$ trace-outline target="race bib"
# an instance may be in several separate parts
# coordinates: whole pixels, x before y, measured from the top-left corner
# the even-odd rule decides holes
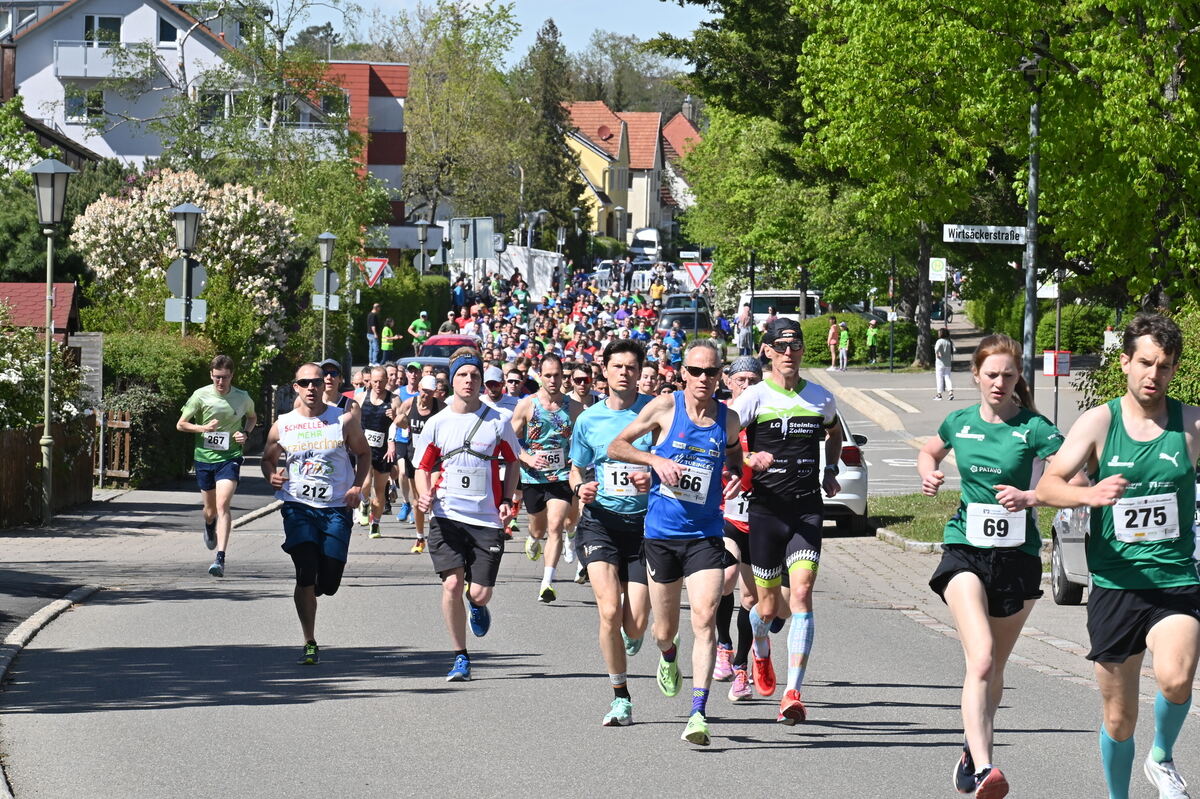
[[[621,497],[635,496],[638,492],[633,480],[633,474],[650,472],[648,466],[631,464],[617,461],[605,463],[600,471],[602,484],[601,489],[606,496]]]
[[[384,446],[386,437],[384,431],[368,430],[364,430],[366,440],[369,446],[373,448],[380,448]]]
[[[230,449],[231,434],[228,432],[217,432],[206,432],[202,434],[203,442],[203,448],[216,451],[226,451]]]
[[[966,536],[969,543],[976,547],[989,548],[1004,548],[1019,547],[1025,543],[1026,511],[1009,512],[1002,506],[997,504],[967,503]]]
[[[676,486],[669,486],[665,483],[660,484],[661,493],[672,496],[681,502],[702,505],[706,504],[712,475],[712,470],[691,466],[682,466],[682,473]]]
[[[565,453],[562,448],[554,449],[539,450],[535,453],[543,456],[545,464],[542,469],[544,471],[558,471],[564,468],[565,464]]]
[[[749,492],[740,492],[737,497],[731,500],[726,500],[724,515],[726,519],[733,521],[748,523],[749,496]]]
[[[443,484],[449,492],[457,496],[476,498],[485,498],[487,494],[487,482],[489,469],[485,466],[473,467],[451,466],[446,469]]]
[[[303,480],[298,483],[293,483],[292,494],[298,499],[303,501],[328,502],[333,501],[332,486],[328,482],[312,480]]]
[[[1115,536],[1118,541],[1125,543],[1146,543],[1179,538],[1178,501],[1175,492],[1137,497],[1123,497],[1114,504],[1112,511]]]

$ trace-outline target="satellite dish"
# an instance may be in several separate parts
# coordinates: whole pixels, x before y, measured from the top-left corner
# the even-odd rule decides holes
[[[601,124],[596,132],[602,141],[607,141],[613,137],[613,133],[609,126]]]

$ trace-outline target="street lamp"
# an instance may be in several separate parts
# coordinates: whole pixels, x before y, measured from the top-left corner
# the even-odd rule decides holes
[[[43,431],[40,443],[42,453],[43,501],[42,524],[48,524],[52,515],[53,483],[53,438],[51,432],[51,344],[53,336],[53,283],[54,225],[61,223],[63,217],[68,179],[76,170],[55,159],[45,159],[28,170],[34,180],[38,217],[47,243],[45,314],[44,376],[43,397]]]
[[[417,229],[417,236],[420,251],[419,256],[418,270],[420,274],[426,274],[428,265],[426,261],[427,255],[426,244],[428,240],[428,228],[430,223],[423,219],[419,219],[414,225]]]
[[[1033,97],[1030,107],[1029,128],[1029,165],[1028,172],[1026,238],[1024,255],[1025,277],[1025,300],[1023,342],[1024,354],[1023,375],[1032,398],[1034,387],[1034,351],[1036,339],[1036,314],[1037,310],[1036,251],[1039,179],[1039,153],[1038,142],[1040,122],[1040,86],[1039,81],[1041,55],[1036,52],[1031,56],[1022,58],[1016,69],[1024,75]],[[1043,32],[1042,47],[1048,48],[1048,43]]]
[[[184,203],[170,210],[175,226],[177,248],[184,253],[185,261],[184,288],[184,302],[181,335],[186,337],[187,327],[191,312],[193,268],[196,264],[191,254],[195,247],[200,218],[205,212],[193,203]]]
[[[464,220],[459,223],[461,242],[462,240],[463,269],[465,272],[465,265],[467,257],[467,243],[470,237],[470,230],[471,226],[470,222]],[[472,273],[472,289],[475,289],[474,274],[474,267]]]
[[[327,269],[332,260],[334,246],[337,239],[336,235],[327,231],[317,236],[320,260]]]
[[[334,246],[337,236],[327,231],[317,236],[319,256],[323,266],[324,277],[321,292],[324,296],[324,302],[322,306],[322,345],[321,352],[323,361],[326,357],[327,321],[332,285],[334,278],[328,267],[332,259]]]
[[[615,238],[619,241],[623,241],[623,238],[621,234],[624,218],[624,210],[623,206],[618,205],[614,207],[612,212],[616,221],[614,226]]]

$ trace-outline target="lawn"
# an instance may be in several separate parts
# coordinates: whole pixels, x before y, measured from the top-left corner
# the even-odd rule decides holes
[[[937,497],[931,498],[919,493],[876,497],[871,498],[871,516],[877,525],[907,538],[918,541],[941,542],[944,525],[957,509],[960,499],[960,491],[942,490]]]

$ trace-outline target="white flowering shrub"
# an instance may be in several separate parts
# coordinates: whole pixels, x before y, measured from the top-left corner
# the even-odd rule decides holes
[[[70,237],[97,279],[93,295],[107,308],[118,310],[124,304],[141,314],[138,321],[161,313],[161,300],[167,297],[165,270],[178,255],[170,208],[189,201],[203,209],[194,257],[208,272],[208,287],[200,297],[208,302],[208,318],[201,331],[219,350],[234,357],[241,375],[258,374],[284,341],[283,314],[287,264],[299,258],[293,214],[288,208],[269,200],[252,187],[230,184],[212,186],[194,172],[165,169],[149,174],[144,186],[133,187],[118,197],[103,196],[76,218]]]
[[[0,300],[0,429],[19,429],[40,427],[43,421],[44,341],[40,329],[12,326],[9,306]],[[52,347],[51,401],[52,422],[69,421],[78,417],[85,406],[81,378],[78,368],[66,358],[60,346],[56,342]]]

